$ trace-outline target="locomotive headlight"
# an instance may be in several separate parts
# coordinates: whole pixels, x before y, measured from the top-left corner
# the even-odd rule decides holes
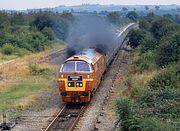
[[[76,82],[76,87],[82,87],[83,86],[82,82]]]
[[[90,78],[89,74],[88,76],[87,74],[87,78]]]
[[[61,75],[61,78],[63,78],[63,75]]]
[[[77,88],[79,85],[78,81],[76,84]]]
[[[68,87],[74,87],[74,82],[68,82]]]

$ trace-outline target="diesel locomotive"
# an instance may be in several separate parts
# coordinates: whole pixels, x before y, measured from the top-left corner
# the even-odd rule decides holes
[[[116,40],[117,44],[116,43],[116,48],[109,52],[109,53],[105,54],[98,52],[95,48],[91,48],[85,49],[77,54],[65,60],[63,64],[61,65],[59,73],[58,81],[58,85],[59,89],[62,99],[62,101],[68,103],[75,102],[79,102],[83,103],[90,102],[91,99],[94,93],[98,87],[100,83],[104,73],[105,72],[107,67],[111,62],[115,54],[117,53],[129,30],[134,25],[133,23],[128,25],[120,32],[119,38],[121,35],[121,38]]]

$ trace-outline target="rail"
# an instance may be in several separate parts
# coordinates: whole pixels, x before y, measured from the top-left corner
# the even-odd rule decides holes
[[[48,125],[47,123],[47,126],[44,131],[49,131],[53,130],[53,131],[57,130],[60,131],[58,130],[67,131],[72,131],[75,127],[79,120],[81,116],[85,110],[87,106],[88,105],[77,104],[79,105],[66,105],[59,109],[58,113],[55,115],[54,116],[54,117]]]

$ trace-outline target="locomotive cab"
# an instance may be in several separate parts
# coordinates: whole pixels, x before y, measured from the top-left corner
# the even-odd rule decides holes
[[[59,76],[59,88],[60,92],[63,102],[89,102],[91,99],[91,97],[94,92],[97,88],[100,82],[101,77],[105,69],[105,57],[99,53],[92,49],[90,49],[82,52],[81,53],[71,57],[66,60],[62,65],[60,69]]]
[[[64,101],[67,102],[82,102],[89,101],[91,93],[91,90],[93,78],[93,72],[94,74],[93,66],[86,62],[78,60],[79,61],[73,61],[68,61],[61,65],[59,76],[60,80],[60,83],[59,88],[61,92],[61,96],[62,96]]]

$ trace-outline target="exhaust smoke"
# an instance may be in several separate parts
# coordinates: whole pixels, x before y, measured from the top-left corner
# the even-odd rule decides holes
[[[86,48],[94,47],[98,52],[106,54],[107,52],[111,51],[116,47],[116,43],[112,41],[114,41],[116,37],[116,35],[115,31],[112,27],[110,23],[105,20],[106,19],[99,16],[80,16],[80,17],[76,19],[72,27],[69,31],[68,36],[66,40],[67,44],[67,56],[65,57],[69,57],[81,51]]]

